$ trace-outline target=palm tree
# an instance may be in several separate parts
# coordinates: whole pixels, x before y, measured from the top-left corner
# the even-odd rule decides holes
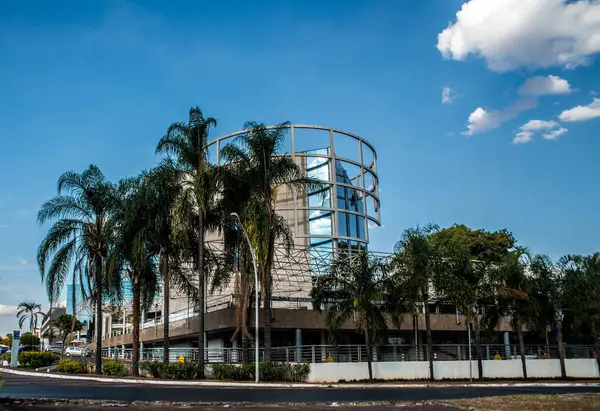
[[[247,230],[257,256],[264,311],[264,360],[269,363],[271,356],[271,320],[272,268],[277,239],[282,241],[288,250],[293,244],[293,236],[284,218],[276,213],[275,206],[278,189],[283,186],[296,193],[311,189],[317,191],[324,185],[321,181],[307,177],[291,156],[282,153],[283,142],[289,123],[283,123],[273,127],[267,127],[263,124],[248,121],[244,127],[249,130],[238,137],[235,142],[227,145],[221,151],[221,156],[228,162],[227,166],[244,181],[251,191],[248,199],[238,212],[247,224]]]
[[[198,361],[198,378],[204,378],[204,339],[205,273],[205,250],[204,250],[207,212],[215,200],[218,191],[216,178],[213,169],[208,160],[208,136],[210,128],[216,126],[216,120],[211,117],[205,117],[199,107],[190,108],[188,123],[178,122],[172,123],[164,137],[160,140],[156,149],[157,153],[165,154],[174,160],[178,175],[174,181],[183,186],[182,194],[178,200],[180,210],[181,222],[191,215],[190,205],[195,203],[197,211],[197,233],[198,255],[195,261],[198,275],[198,292],[199,322],[198,345],[199,352]],[[180,231],[186,231],[186,229],[180,227]]]
[[[41,311],[41,305],[34,302],[25,301],[19,304],[17,308],[18,309],[17,316],[19,323],[20,330],[27,319],[29,322],[29,328],[32,333],[37,326],[39,317],[44,315]]]
[[[140,345],[140,324],[142,307],[147,310],[152,303],[158,291],[158,274],[148,230],[148,213],[145,193],[142,188],[143,181],[143,177],[122,180],[119,184],[119,206],[115,216],[119,226],[119,235],[108,258],[111,277],[117,279],[124,275],[128,277],[132,285],[133,346],[132,359],[132,369],[134,377],[139,375]]]
[[[507,255],[496,265],[491,268],[491,285],[494,290],[495,300],[494,305],[488,305],[482,319],[483,326],[490,332],[496,329],[504,317],[510,317],[512,329],[516,330],[518,335],[520,356],[522,364],[523,378],[527,380],[527,368],[524,341],[524,333],[522,329],[526,326],[531,327],[539,315],[536,302],[529,296],[533,286],[531,278],[525,273],[530,257],[526,249],[519,247]]]
[[[391,321],[396,328],[400,328],[403,313],[409,312],[410,302],[407,295],[404,291],[404,284],[397,283],[391,274],[386,259],[371,256],[364,250],[356,251],[341,251],[332,263],[328,273],[317,279],[311,292],[315,307],[320,313],[325,307],[326,313],[326,323],[331,335],[336,335],[339,329],[347,322],[353,319],[356,330],[364,335],[367,351],[367,360],[369,379],[373,379],[372,366],[372,345],[379,343],[388,330],[388,321]]]
[[[38,223],[42,224],[50,220],[56,220],[39,246],[37,256],[37,260],[42,279],[46,284],[47,293],[50,301],[56,301],[62,290],[70,266],[77,260],[84,260],[89,268],[93,283],[93,293],[96,304],[96,344],[95,373],[101,373],[102,327],[102,308],[104,292],[109,290],[110,281],[107,277],[105,262],[110,247],[114,242],[117,231],[111,215],[115,204],[115,188],[105,177],[98,167],[91,165],[83,173],[67,172],[60,176],[58,183],[58,195],[52,199],[43,204],[38,214]]]
[[[576,255],[567,257],[572,263],[563,278],[565,297],[565,305],[563,308],[563,313],[571,319],[575,329],[579,330],[583,328],[591,335],[599,368],[600,370],[600,342],[598,338],[598,330],[600,330],[600,303],[597,298],[600,292],[600,253],[595,253],[587,256],[580,256]]]
[[[427,356],[429,363],[430,379],[434,380],[433,354],[430,313],[429,307],[433,297],[431,292],[434,281],[442,271],[443,262],[437,250],[429,241],[428,236],[432,231],[437,230],[437,226],[433,225],[407,229],[403,232],[402,237],[395,246],[395,254],[392,261],[396,276],[401,278],[414,303],[421,303],[424,307],[427,341]]]
[[[561,371],[561,377],[566,379],[565,354],[563,340],[563,309],[565,306],[565,283],[564,279],[573,268],[571,259],[564,257],[555,265],[550,258],[544,255],[537,255],[532,258],[530,268],[532,279],[533,287],[531,291],[531,297],[535,300],[538,305],[538,318],[535,324],[536,329],[545,331],[548,327],[556,326],[558,349]]]

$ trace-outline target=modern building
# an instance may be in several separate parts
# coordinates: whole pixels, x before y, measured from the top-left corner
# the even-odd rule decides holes
[[[49,346],[59,341],[58,334],[54,329],[52,325],[55,320],[61,315],[66,314],[66,307],[58,306],[54,306],[49,309],[44,318],[40,329],[41,341],[44,348]]]
[[[274,347],[305,345],[324,345],[328,343],[324,314],[314,309],[310,296],[314,278],[324,273],[339,249],[369,249],[370,229],[381,225],[379,190],[379,177],[377,173],[377,154],[374,147],[366,140],[354,134],[332,128],[308,125],[290,125],[282,147],[308,175],[321,180],[324,186],[306,193],[291,192],[282,186],[277,193],[276,210],[286,221],[294,234],[295,246],[289,254],[282,248],[277,250],[273,266],[272,341]],[[229,284],[207,298],[205,324],[206,340],[208,348],[239,347],[240,336],[232,338],[239,322],[239,302],[236,279],[232,278]],[[197,347],[198,309],[187,297],[173,290],[169,316],[171,348]],[[467,341],[465,320],[453,310],[433,306],[431,322],[436,343]],[[425,321],[423,313],[415,317],[407,313],[401,328],[393,331],[390,337],[393,344],[413,344],[424,339]],[[145,347],[158,347],[162,345],[163,332],[160,299],[154,308],[145,314],[140,337]],[[215,164],[222,164],[221,149],[247,131],[240,131],[219,138],[211,142],[209,150],[210,160]],[[350,321],[341,327],[341,343],[362,343],[362,337],[354,332],[355,325]],[[131,346],[132,338],[129,332],[121,335],[104,338],[103,347]],[[207,239],[213,249],[219,250],[221,240],[215,235]],[[501,331],[509,330],[508,324],[502,324]]]
[[[93,313],[89,298],[90,292],[86,290],[87,286],[75,283],[75,284],[67,284],[67,302],[66,313],[70,315],[75,315],[77,319],[81,322],[88,324],[92,321]]]

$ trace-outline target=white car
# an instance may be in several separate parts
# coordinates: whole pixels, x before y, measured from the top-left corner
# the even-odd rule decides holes
[[[82,357],[85,356],[85,351],[83,348],[79,347],[67,347],[65,350],[65,355],[68,357],[74,356],[78,357]]]

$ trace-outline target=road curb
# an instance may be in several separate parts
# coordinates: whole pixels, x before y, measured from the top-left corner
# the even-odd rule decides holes
[[[42,378],[69,380],[90,381],[109,383],[140,384],[147,385],[191,386],[206,387],[243,388],[367,388],[483,388],[501,388],[512,387],[516,388],[567,387],[600,387],[600,383],[568,382],[544,383],[460,383],[380,383],[366,384],[312,383],[252,383],[205,381],[160,380],[148,379],[115,378],[60,374],[42,373],[27,371],[22,371],[6,368],[0,368],[1,373]]]

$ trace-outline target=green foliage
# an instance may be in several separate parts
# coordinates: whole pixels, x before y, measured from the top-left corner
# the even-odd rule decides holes
[[[198,364],[193,362],[185,363],[169,363],[167,364],[155,361],[151,362],[140,363],[140,369],[150,374],[154,378],[177,379],[181,380],[188,379],[192,379],[196,378],[198,371]]]
[[[504,229],[492,232],[481,229],[474,230],[462,224],[455,224],[450,227],[431,233],[429,238],[433,245],[444,249],[459,246],[467,250],[474,259],[482,261],[497,261],[504,257],[515,245],[516,241],[511,233]]]
[[[1,355],[0,356],[0,360],[3,361],[8,361],[10,364],[11,358],[11,353],[5,353]]]
[[[18,355],[18,360],[20,365],[25,368],[37,368],[46,367],[57,363],[60,358],[60,356],[55,353],[51,352],[23,352]]]
[[[26,332],[21,335],[20,342],[21,345],[26,345],[39,346],[40,342],[40,338],[34,335],[30,332]]]
[[[69,336],[72,332],[80,331],[84,325],[69,314],[62,314],[55,319],[52,324],[57,331],[59,335],[63,347],[66,347],[66,343]]]
[[[125,375],[124,364],[114,360],[105,361],[102,365],[102,375],[121,377]]]
[[[59,372],[71,374],[79,374],[86,373],[87,369],[85,365],[81,362],[76,360],[67,359],[63,359],[58,362],[57,367],[57,371]]]
[[[241,380],[250,380],[254,379],[255,364],[244,364],[240,365],[232,364],[214,364],[212,368],[213,375],[216,379],[225,380],[232,380],[236,381]]]
[[[260,363],[259,367],[260,381],[287,381],[298,382],[306,380],[310,372],[310,364],[296,364],[271,362],[269,363]],[[240,365],[234,364],[213,364],[213,374],[217,379],[224,380],[253,380],[255,376],[255,364],[244,364]]]
[[[198,370],[198,364],[189,362],[191,363],[175,363],[163,364],[162,370],[163,374],[162,378],[169,379],[176,379],[180,380],[189,379],[193,379],[196,377]]]
[[[154,378],[162,378],[163,373],[162,369],[164,364],[161,362],[156,361],[152,362],[144,362],[139,364],[140,370],[141,370],[148,373]]]
[[[0,339],[0,344],[5,345],[9,347],[12,347],[12,342],[13,338],[12,333],[8,333],[5,338]]]

